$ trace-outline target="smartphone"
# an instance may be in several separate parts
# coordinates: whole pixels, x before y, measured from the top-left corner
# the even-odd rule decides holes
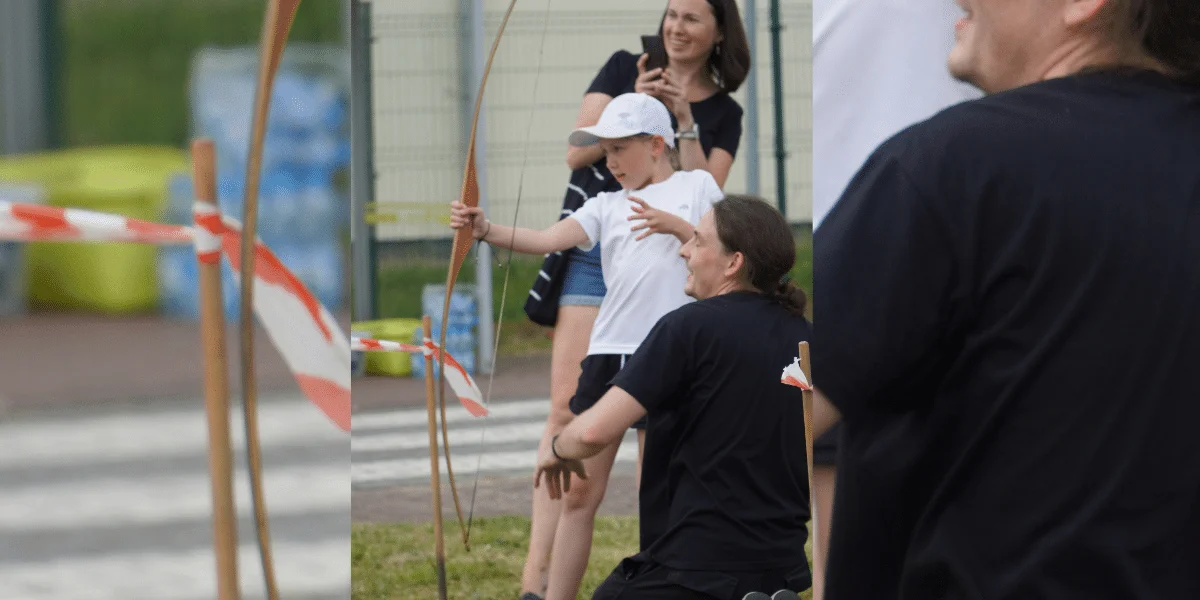
[[[657,35],[650,36],[644,35],[641,38],[644,53],[648,54],[648,58],[645,67],[646,72],[659,68],[666,68],[668,62],[668,58],[662,38]]]

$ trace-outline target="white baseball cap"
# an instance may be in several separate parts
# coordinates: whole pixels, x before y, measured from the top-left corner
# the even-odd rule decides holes
[[[664,104],[656,98],[643,93],[626,93],[612,99],[605,108],[596,125],[575,130],[569,137],[569,144],[580,147],[594,145],[602,139],[619,139],[641,134],[648,134],[662,137],[669,148],[675,148],[675,136],[671,126],[670,114]]]

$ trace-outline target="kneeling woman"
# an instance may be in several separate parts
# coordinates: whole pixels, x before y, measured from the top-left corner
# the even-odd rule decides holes
[[[613,381],[609,393],[557,435],[539,459],[537,485],[548,485],[554,497],[569,485],[571,473],[586,478],[582,460],[615,443],[635,421],[648,414],[640,496],[640,553],[623,561],[592,598],[740,598],[751,591],[804,590],[812,584],[805,551],[809,510],[803,427],[802,392],[780,383],[780,373],[796,356],[798,342],[809,340],[811,328],[804,316],[805,293],[783,279],[796,261],[791,229],[778,211],[760,199],[728,195],[701,219],[692,239],[680,249],[689,271],[685,292],[698,300],[664,315]]]

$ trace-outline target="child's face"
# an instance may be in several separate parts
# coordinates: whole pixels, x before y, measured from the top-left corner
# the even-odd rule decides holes
[[[643,137],[631,137],[613,140],[603,139],[598,142],[605,153],[608,168],[624,189],[631,190],[641,189],[650,183],[661,151],[656,151],[656,146],[662,145],[657,138]]]

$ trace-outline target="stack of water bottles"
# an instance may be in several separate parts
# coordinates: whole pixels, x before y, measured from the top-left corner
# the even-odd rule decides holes
[[[468,373],[474,376],[476,367],[476,338],[475,331],[478,324],[478,314],[475,286],[468,284],[457,284],[451,296],[450,310],[446,331],[446,351],[456,359]],[[432,337],[435,343],[440,342],[440,332],[446,289],[445,285],[426,285],[422,294],[422,313],[431,317],[432,325]],[[414,353],[412,357],[412,376],[418,378],[425,377],[425,361],[422,355]],[[419,329],[414,332],[412,343],[417,344],[422,343],[423,332]],[[440,377],[440,367],[435,354],[434,377]]]
[[[346,187],[337,183],[337,176],[348,167],[350,157],[348,59],[343,48],[298,44],[287,49],[275,81],[266,132],[258,198],[258,235],[328,309],[335,309],[342,303],[345,287],[343,236],[349,212]],[[193,136],[212,138],[217,151],[217,193],[220,210],[241,221],[258,63],[257,48],[203,49],[194,57],[190,88]],[[168,248],[162,252],[160,262],[161,305],[164,313],[181,318],[198,318],[199,308],[196,295],[198,271],[192,248]],[[190,174],[180,174],[171,182],[165,221],[178,224],[190,223],[193,192]],[[238,313],[238,291],[232,270],[222,261],[225,313],[232,320]]]

